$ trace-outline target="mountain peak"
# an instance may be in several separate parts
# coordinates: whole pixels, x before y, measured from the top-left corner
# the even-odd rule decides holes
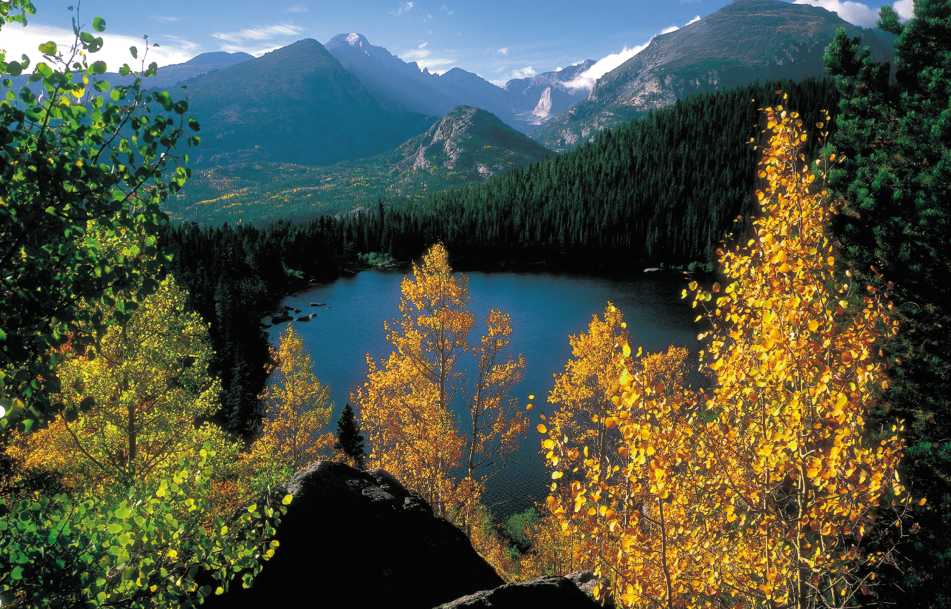
[[[186,65],[198,66],[213,65],[217,67],[248,60],[253,59],[253,56],[247,53],[239,52],[232,53],[221,51],[216,52],[210,52],[202,53],[185,62]]]
[[[346,46],[364,49],[372,46],[367,38],[362,34],[355,32],[343,33],[335,36],[326,44],[327,48],[332,49]]]
[[[344,70],[337,61],[320,42],[311,38],[307,38],[292,43],[288,45],[269,52],[255,61],[270,64],[277,62],[282,62],[282,70],[292,71],[297,70],[304,72],[310,72],[322,66],[341,71]]]
[[[397,165],[402,171],[412,173],[423,171],[429,173],[446,172],[469,175],[474,179],[481,179],[509,169],[513,166],[530,164],[547,157],[550,152],[526,136],[514,130],[493,114],[473,106],[462,105],[454,108],[427,131],[403,144],[399,149],[402,159]]]
[[[873,57],[880,60],[888,57],[892,44],[879,32],[860,28],[846,22],[834,13],[815,6],[775,0],[737,0],[687,27],[654,38],[647,47],[598,80],[587,100],[549,123],[539,138],[555,149],[566,148],[589,139],[599,131],[626,121],[648,111],[670,105],[692,95],[743,86],[759,81],[801,80],[825,75],[824,51],[840,27],[851,36],[860,36],[871,49]]]

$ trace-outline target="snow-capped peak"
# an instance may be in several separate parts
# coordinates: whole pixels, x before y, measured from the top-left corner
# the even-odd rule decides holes
[[[349,33],[346,37],[346,41],[349,45],[354,46],[362,46],[364,39],[360,34],[356,33]]]

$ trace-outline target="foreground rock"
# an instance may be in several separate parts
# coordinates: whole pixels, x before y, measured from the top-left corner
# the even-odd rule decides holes
[[[598,604],[581,591],[573,581],[562,577],[546,577],[527,582],[500,586],[494,589],[478,592],[441,605],[435,609],[530,609],[534,608],[555,609],[592,609],[599,608]]]
[[[241,590],[237,583],[229,594],[212,600],[211,607],[231,609],[273,607],[293,607],[297,609],[324,607],[426,609],[477,591],[500,587],[504,582],[473,549],[466,536],[452,524],[435,516],[429,506],[384,472],[364,473],[343,464],[324,461],[315,464],[299,473],[288,488],[295,498],[278,531],[279,549],[249,590]]]

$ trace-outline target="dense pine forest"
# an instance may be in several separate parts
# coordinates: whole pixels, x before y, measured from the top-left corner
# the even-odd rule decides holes
[[[838,96],[831,82],[809,81],[801,83],[774,83],[691,98],[668,109],[656,111],[621,128],[608,131],[591,144],[554,159],[492,179],[487,184],[439,194],[424,203],[405,209],[395,206],[386,216],[380,241],[382,248],[398,258],[414,255],[424,243],[445,242],[463,267],[470,256],[479,263],[542,262],[554,268],[573,264],[586,271],[600,268],[631,269],[640,263],[684,264],[693,261],[708,262],[737,217],[755,209],[753,194],[757,151],[749,142],[757,133],[759,109],[788,91],[790,107],[801,108],[806,125],[816,125],[822,109],[835,110]]]

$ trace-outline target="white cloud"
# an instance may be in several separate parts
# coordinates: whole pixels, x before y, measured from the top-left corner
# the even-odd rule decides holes
[[[297,3],[292,5],[287,8],[285,12],[292,14],[303,14],[309,12],[309,7],[305,4],[301,3]]]
[[[509,48],[507,47],[502,47],[497,50],[497,53],[501,55],[506,56],[509,54]]]
[[[520,68],[514,69],[510,74],[509,79],[514,79],[529,78],[535,76],[538,72],[531,66],[527,66]]]
[[[567,87],[574,89],[592,89],[596,81],[609,72],[619,67],[624,63],[647,48],[656,36],[655,36],[643,44],[624,48],[616,53],[610,54],[600,59],[587,70],[572,80],[565,83]],[[679,26],[669,26],[661,31],[659,36],[680,30]],[[701,20],[699,14],[687,22],[684,27],[694,24]]]
[[[899,0],[894,3],[893,7],[900,17],[905,20],[911,19],[914,15],[914,5],[913,0]]]
[[[167,34],[155,37],[154,40],[161,44],[160,49],[169,46],[176,49],[182,53],[192,57],[198,54],[202,51],[201,45],[189,40],[176,35]]]
[[[443,4],[442,6],[441,4],[440,10],[447,15],[450,16],[454,15],[454,10],[449,8],[447,5]]]
[[[807,4],[821,7],[836,13],[844,20],[863,27],[875,27],[879,19],[879,10],[861,2],[850,0],[795,0],[795,4]],[[913,0],[896,0],[892,6],[902,20],[908,20],[914,16],[914,5]]]
[[[390,11],[390,14],[396,16],[401,16],[411,11],[415,8],[415,2],[411,0],[400,3],[399,7],[393,11]]]
[[[405,61],[410,62],[415,62],[419,65],[420,69],[427,69],[431,72],[439,74],[444,72],[455,65],[455,60],[447,57],[443,57],[433,56],[432,52],[428,47],[428,42],[420,45],[415,48],[400,54],[399,57]]]
[[[175,16],[152,16],[151,19],[158,22],[163,23],[176,23],[182,21],[181,17]]]
[[[878,22],[878,11],[861,2],[849,0],[795,0],[795,4],[806,4],[820,7],[837,14],[846,21],[864,27],[872,27]]]
[[[302,29],[292,24],[278,24],[276,25],[254,28],[248,28],[233,32],[223,32],[213,33],[212,37],[223,42],[230,43],[240,43],[252,41],[258,42],[301,35]]]
[[[429,46],[429,42],[427,41],[423,41],[416,47],[419,49],[425,49]]]
[[[3,27],[3,37],[0,41],[0,47],[6,51],[8,59],[18,59],[24,54],[30,57],[32,66],[44,59],[37,46],[48,41],[56,42],[61,52],[65,54],[71,48],[74,36],[71,29],[32,23],[25,28],[17,24],[9,23]],[[122,64],[129,63],[135,69],[142,60],[145,43],[141,37],[112,33],[102,33],[103,47],[98,53],[90,55],[90,61],[105,61],[110,71],[117,71]],[[192,58],[199,49],[198,45],[173,36],[157,37],[160,47],[150,49],[147,58],[148,62],[155,62],[160,66],[182,63]],[[129,52],[130,46],[137,46],[140,52],[138,60],[133,60]]]
[[[565,83],[566,86],[573,89],[592,89],[596,81],[609,72],[617,68],[621,65],[647,48],[650,42],[632,47],[625,47],[620,51],[608,55],[600,59],[587,70],[572,80]]]

